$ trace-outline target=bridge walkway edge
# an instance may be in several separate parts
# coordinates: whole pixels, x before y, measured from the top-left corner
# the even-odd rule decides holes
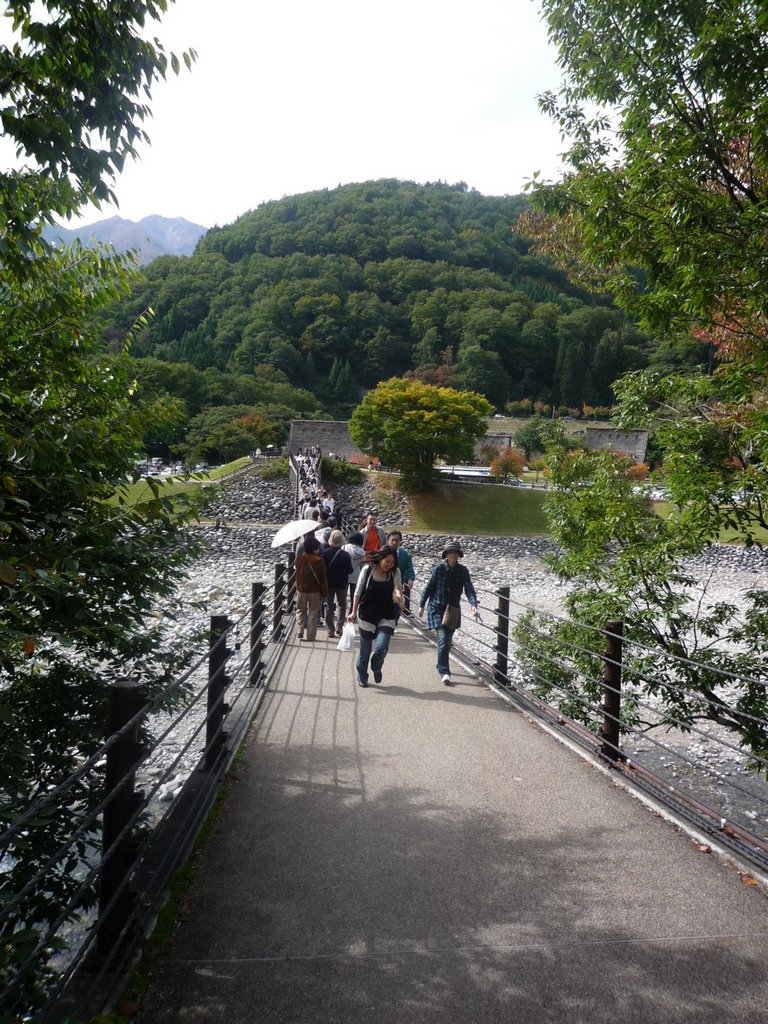
[[[203,851],[173,946],[158,962],[138,1020],[143,1024],[269,1021],[449,1024],[463,1022],[607,1024],[768,1024],[768,904],[761,888],[745,884],[733,866],[698,850],[695,843],[507,703],[458,663],[450,689],[439,682],[429,641],[404,624],[393,639],[381,686],[355,686],[353,657],[320,636],[314,644],[290,642],[237,767],[215,833]]]

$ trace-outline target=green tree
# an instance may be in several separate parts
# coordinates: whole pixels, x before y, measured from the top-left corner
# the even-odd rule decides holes
[[[0,337],[0,604],[0,720],[3,724],[1,829],[12,824],[35,799],[49,792],[97,749],[104,735],[106,684],[128,675],[145,680],[151,693],[175,675],[180,658],[161,644],[162,629],[150,616],[157,599],[169,599],[189,554],[182,531],[188,515],[155,485],[150,498],[137,505],[126,504],[126,486],[142,436],[142,410],[130,397],[132,376],[124,354],[107,352],[97,316],[106,305],[128,291],[133,275],[121,258],[76,247],[53,252],[40,238],[39,225],[110,197],[113,178],[140,138],[153,82],[166,73],[169,60],[158,45],[146,41],[147,24],[165,11],[166,2],[106,4],[92,0],[74,4],[12,0],[6,6],[14,41],[0,47],[0,115],[5,136],[15,143],[24,166],[0,173]],[[72,788],[65,799],[0,850],[2,902],[25,890],[2,924],[1,988],[28,951],[40,944],[40,969],[27,975],[8,1018],[31,1019],[46,990],[52,942],[40,938],[72,899],[68,920],[95,899],[91,888],[79,895],[82,860],[92,852],[92,836],[85,830],[78,845],[47,874],[41,868],[100,798],[94,785]]]
[[[519,197],[494,198],[437,184],[417,186],[409,182],[377,181],[296,196],[262,206],[234,223],[207,233],[190,259],[162,259],[144,269],[148,282],[112,310],[109,327],[119,338],[137,313],[151,307],[157,315],[140,339],[136,354],[241,376],[268,362],[284,371],[291,380],[308,388],[325,405],[325,414],[341,415],[341,408],[325,386],[334,361],[349,361],[355,380],[367,389],[392,376],[412,372],[433,384],[457,386],[456,373],[446,371],[440,355],[450,349],[459,361],[462,350],[479,349],[499,358],[513,397],[552,399],[558,341],[557,320],[585,306],[585,294],[544,260],[520,254],[528,244],[509,229],[525,202]],[[406,239],[419,239],[420,256],[390,255]],[[590,397],[579,391],[573,405]],[[465,379],[463,386],[475,390],[478,385]]]
[[[567,75],[560,97],[549,95],[542,100],[572,141],[565,180],[536,187],[534,198],[550,216],[528,218],[520,228],[577,280],[609,288],[621,305],[661,338],[653,362],[667,372],[635,372],[612,384],[619,400],[618,425],[653,427],[654,459],[661,458],[669,498],[667,519],[657,519],[606,456],[584,455],[560,464],[559,491],[551,497],[551,509],[564,553],[556,569],[578,585],[570,609],[584,622],[623,616],[631,633],[657,645],[655,674],[670,722],[710,717],[738,733],[745,748],[765,754],[764,728],[744,715],[765,719],[765,589],[749,592],[743,610],[709,602],[685,569],[685,558],[703,550],[729,528],[747,545],[757,543],[768,509],[765,473],[768,376],[764,261],[767,199],[766,103],[768,10],[750,0],[728,0],[723,4],[641,0],[629,7],[607,0],[577,6],[562,0],[544,0],[543,9]],[[680,341],[692,333],[708,358],[706,377],[668,372],[695,363]],[[711,665],[749,674],[759,683],[744,683],[723,701]],[[683,668],[664,657],[676,653],[695,657],[702,665]],[[611,108],[611,120],[585,112],[603,105]],[[682,677],[690,693],[670,689]]]
[[[410,490],[422,490],[430,487],[436,458],[458,463],[471,458],[475,441],[486,435],[487,418],[493,410],[485,398],[477,394],[436,387],[413,380],[393,378],[382,383],[366,395],[351,417],[349,427],[351,437],[362,451],[380,458],[383,464],[401,469],[403,488]]]
[[[183,443],[177,445],[175,450],[184,455],[185,461],[194,462],[203,457],[211,461],[224,462],[246,455],[258,448],[263,448],[275,442],[281,432],[276,423],[270,421],[264,406],[216,406],[205,410],[191,420]]]
[[[470,345],[461,347],[455,373],[462,389],[477,392],[483,395],[497,408],[503,408],[507,397],[509,379],[496,352],[486,351],[478,345]]]
[[[635,487],[637,468],[631,460],[607,451],[565,451],[556,444],[547,449],[551,482],[545,506],[558,550],[548,561],[557,576],[573,585],[564,601],[572,621],[557,621],[531,613],[516,628],[522,662],[537,676],[536,689],[574,718],[587,722],[593,717],[584,702],[600,702],[598,657],[583,653],[594,649],[594,630],[613,620],[622,620],[628,645],[623,676],[628,683],[623,704],[624,724],[650,724],[643,706],[652,697],[659,705],[662,724],[686,728],[698,720],[711,720],[730,730],[747,750],[764,759],[768,753],[768,692],[765,669],[768,641],[765,625],[768,603],[765,591],[748,594],[746,610],[710,598],[699,574],[685,569],[683,558],[701,552],[719,525],[737,516],[735,499],[723,496],[723,508],[713,501],[712,486],[729,463],[734,452],[722,446],[722,435],[702,419],[694,437],[690,417],[667,421],[667,437],[684,432],[674,441],[673,493],[679,496],[672,503],[669,516],[661,519]],[[729,694],[724,696],[721,669],[744,677],[729,679]],[[705,389],[688,391],[688,401],[706,402]],[[757,507],[743,508],[741,515],[763,516]],[[661,380],[658,385],[668,401],[673,393]],[[633,392],[632,401],[644,401],[642,389]],[[624,399],[631,401],[627,384]]]
[[[524,452],[526,459],[530,460],[535,453],[543,453],[546,447],[549,423],[538,415],[534,415],[515,431],[513,438],[515,445]]]
[[[166,55],[160,43],[148,41],[144,35],[150,21],[158,21],[167,8],[166,0],[105,4],[99,0],[84,0],[76,5],[48,0],[37,10],[25,0],[7,0],[5,14],[11,21],[13,41],[0,47],[0,113],[4,135],[16,144],[19,155],[31,162],[19,169],[0,173],[0,226],[5,239],[3,262],[19,271],[22,261],[39,250],[37,224],[74,213],[89,201],[100,203],[113,198],[112,183],[129,156],[136,156],[136,143],[149,140],[142,126],[151,111],[146,101],[156,80],[166,75],[169,63],[175,72],[180,65],[176,55]],[[188,67],[195,56],[192,50],[182,56]]]
[[[766,86],[768,82],[768,10],[754,0],[691,4],[681,0],[641,0],[631,5],[605,0],[576,5],[568,0],[543,0],[542,9],[566,73],[560,95],[546,94],[541,103],[572,142],[565,158],[569,172],[561,182],[536,185],[533,199],[557,218],[553,234],[543,233],[544,248],[576,277],[600,282],[652,331],[686,330],[692,320],[715,325],[737,312],[743,329],[766,313],[768,299],[762,262],[768,241],[765,213],[768,171]],[[538,233],[536,223],[523,224],[529,237]],[[591,111],[610,108],[611,118]]]

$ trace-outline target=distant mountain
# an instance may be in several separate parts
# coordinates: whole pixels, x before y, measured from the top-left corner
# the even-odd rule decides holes
[[[192,254],[199,239],[208,230],[203,226],[192,223],[182,218],[168,218],[157,215],[150,215],[137,222],[115,216],[82,227],[71,229],[58,226],[45,228],[43,234],[48,241],[66,244],[78,238],[83,246],[91,246],[97,243],[108,243],[119,251],[138,250],[141,266],[162,255],[187,256]]]

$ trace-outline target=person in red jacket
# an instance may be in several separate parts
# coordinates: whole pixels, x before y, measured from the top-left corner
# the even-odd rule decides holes
[[[369,512],[360,528],[363,538],[363,547],[368,557],[373,552],[378,551],[386,545],[386,535],[383,529],[377,525],[377,518],[375,513]],[[371,561],[369,557],[366,561]]]

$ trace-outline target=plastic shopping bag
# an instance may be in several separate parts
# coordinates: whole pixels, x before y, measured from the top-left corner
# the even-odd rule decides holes
[[[342,635],[337,645],[337,649],[340,651],[351,651],[354,649],[355,635],[355,628],[353,624],[347,621],[343,626]]]

